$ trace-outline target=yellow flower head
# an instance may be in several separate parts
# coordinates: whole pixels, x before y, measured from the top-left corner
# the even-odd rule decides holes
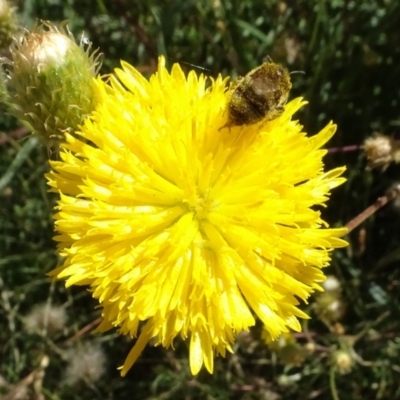
[[[193,374],[197,374],[203,364],[212,373],[214,352],[225,355],[226,350],[232,351],[235,334],[254,325],[256,315],[265,324],[272,338],[276,338],[284,331],[301,329],[297,317],[308,317],[297,308],[300,299],[305,301],[325,278],[320,269],[328,264],[330,249],[347,244],[338,238],[345,233],[345,229],[325,229],[315,205],[324,205],[331,189],[343,182],[343,167],[324,173],[322,159],[326,151],[318,149],[334,134],[335,126],[330,124],[316,136],[307,137],[291,115],[305,103],[300,99],[291,100],[282,116],[266,123],[221,129],[227,122],[226,108],[229,97],[225,81],[219,77],[208,86],[207,79],[192,72],[186,77],[178,65],[174,65],[170,74],[165,68],[164,59],[160,58],[158,70],[148,81],[124,61],[107,83],[96,80],[98,103],[96,111],[85,122],[78,133],[82,138],[66,135],[67,142],[61,145],[60,161],[52,163],[53,171],[48,176],[50,186],[61,194],[55,219],[60,251],[65,258],[64,264],[53,272],[54,277],[67,278],[67,286],[78,284],[91,286],[94,297],[101,303],[103,320],[100,332],[117,326],[120,332],[138,338],[122,369],[124,376],[150,339],[166,347],[173,345],[174,337],[190,338],[190,366]]]

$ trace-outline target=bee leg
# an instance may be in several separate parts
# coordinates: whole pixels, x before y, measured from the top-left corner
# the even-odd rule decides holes
[[[285,112],[285,107],[283,106],[279,106],[275,108],[268,117],[267,120],[269,121],[274,119],[278,117],[283,114],[284,110]]]
[[[231,129],[231,125],[232,126],[230,122],[229,121],[217,130],[220,132],[220,131],[225,128],[229,128],[229,133]]]

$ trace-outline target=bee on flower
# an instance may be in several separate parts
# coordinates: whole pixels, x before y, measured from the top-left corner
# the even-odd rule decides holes
[[[343,183],[343,167],[325,172],[322,158],[327,151],[319,149],[334,135],[335,127],[331,122],[315,136],[307,136],[292,115],[306,103],[301,99],[289,101],[280,115],[264,124],[254,124],[220,130],[228,121],[225,111],[229,102],[228,82],[219,77],[208,85],[205,77],[192,71],[186,77],[177,63],[170,72],[165,67],[165,58],[160,57],[157,72],[147,80],[132,66],[124,61],[106,83],[98,78],[95,85],[97,103],[95,111],[73,135],[66,133],[66,142],[60,144],[60,160],[52,162],[48,180],[50,187],[60,194],[55,220],[56,238],[64,263],[52,272],[53,277],[66,279],[66,285],[89,285],[93,296],[100,303],[103,320],[97,331],[105,331],[115,327],[122,334],[135,338],[135,343],[122,368],[122,376],[127,373],[149,341],[169,348],[177,337],[190,341],[189,360],[192,374],[197,374],[204,365],[209,372],[213,371],[215,353],[224,356],[232,350],[236,334],[250,329],[259,317],[272,339],[289,330],[300,331],[299,319],[308,317],[299,307],[324,281],[322,269],[329,264],[331,250],[347,245],[340,237],[347,231],[343,228],[329,229],[314,206],[326,205],[331,189]]]

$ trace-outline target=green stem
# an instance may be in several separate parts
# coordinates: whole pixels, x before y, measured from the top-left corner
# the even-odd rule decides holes
[[[333,400],[340,400],[338,394],[336,386],[335,375],[335,368],[333,365],[330,369],[330,386]]]
[[[13,178],[18,170],[24,162],[35,147],[37,146],[39,140],[36,136],[31,136],[25,143],[15,157],[10,166],[4,175],[0,179],[0,191],[2,191],[9,183]]]

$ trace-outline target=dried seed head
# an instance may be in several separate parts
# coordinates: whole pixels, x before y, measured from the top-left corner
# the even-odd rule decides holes
[[[92,383],[96,381],[104,374],[106,365],[106,357],[101,347],[95,344],[85,343],[69,350],[67,355],[68,365],[65,372],[64,383],[69,386],[73,386],[80,381],[84,381],[88,383]]]
[[[400,152],[398,147],[395,141],[391,138],[387,136],[380,134],[376,133],[375,135],[366,139],[363,146],[364,151],[368,161],[368,168],[371,169],[376,168],[380,168],[384,171],[388,167],[391,162],[400,162]]]
[[[61,330],[66,326],[67,318],[66,312],[64,307],[56,306],[45,304],[39,304],[33,308],[29,314],[27,314],[24,320],[26,330],[30,333],[34,333],[39,334],[43,336],[52,336]]]

